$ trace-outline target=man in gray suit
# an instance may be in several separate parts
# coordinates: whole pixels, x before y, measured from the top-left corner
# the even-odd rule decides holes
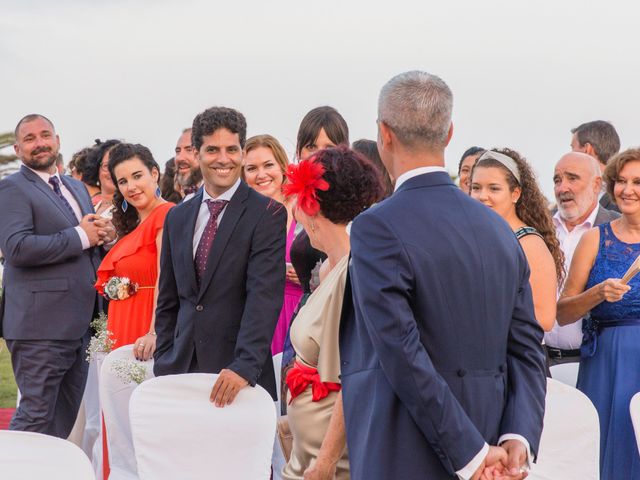
[[[586,153],[573,152],[563,155],[556,165],[554,173],[554,191],[558,208],[553,220],[556,227],[556,234],[565,257],[565,268],[568,272],[575,249],[582,235],[593,227],[610,221],[620,216],[617,212],[608,210],[598,203],[598,198],[602,185],[601,170],[597,160]],[[545,342],[551,365],[580,361],[579,347],[582,341],[582,320],[572,324],[561,327],[556,323],[553,329],[545,335]]]
[[[21,119],[16,128],[15,152],[23,164],[20,171],[0,181],[0,204],[3,210],[0,216],[0,248],[5,256],[4,277],[4,310],[1,318],[4,337],[10,350],[15,377],[22,396],[9,429],[39,432],[64,438],[69,435],[75,421],[85,386],[87,367],[85,359],[89,325],[96,305],[95,270],[100,260],[100,253],[96,247],[113,239],[115,231],[109,222],[95,215],[89,195],[81,182],[59,174],[55,165],[60,143],[52,123],[42,115],[31,114]]]

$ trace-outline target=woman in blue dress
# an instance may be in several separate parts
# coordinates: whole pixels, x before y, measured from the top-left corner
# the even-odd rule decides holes
[[[631,397],[640,390],[640,275],[625,284],[621,279],[640,253],[640,149],[629,149],[612,158],[606,168],[604,177],[609,195],[614,199],[622,214],[621,218],[594,228],[583,236],[575,252],[566,285],[558,304],[557,319],[561,325],[569,324],[589,314],[583,325],[584,334],[577,387],[588,396],[597,409],[600,422],[600,467],[602,480],[624,479],[629,480],[640,480],[640,461],[629,409]]]

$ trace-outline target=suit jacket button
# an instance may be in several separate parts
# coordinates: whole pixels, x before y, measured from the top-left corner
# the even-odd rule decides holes
[[[198,305],[195,307],[196,311],[200,312],[204,310],[204,307],[202,305]]]
[[[457,371],[457,375],[460,377],[464,377],[466,374],[467,373],[466,370],[462,369],[460,369]]]

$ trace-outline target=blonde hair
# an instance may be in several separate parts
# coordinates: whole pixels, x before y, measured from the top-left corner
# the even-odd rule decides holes
[[[247,140],[244,149],[244,155],[257,148],[263,147],[271,150],[277,163],[282,171],[284,178],[283,183],[286,182],[286,178],[285,174],[289,163],[287,155],[284,149],[275,137],[268,134],[263,134],[261,135],[257,135],[252,137]],[[242,170],[242,177],[245,178],[244,173],[244,167]]]

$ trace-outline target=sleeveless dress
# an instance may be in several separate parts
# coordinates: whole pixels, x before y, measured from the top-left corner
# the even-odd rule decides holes
[[[97,271],[96,289],[102,294],[105,282],[114,276],[127,277],[141,287],[135,294],[123,300],[109,301],[107,328],[112,334],[111,338],[115,341],[114,349],[124,345],[133,344],[136,339],[148,333],[153,313],[154,292],[158,274],[157,268],[158,256],[156,245],[156,237],[159,230],[163,228],[165,217],[174,204],[167,202],[156,207],[147,218],[131,232],[120,239],[104,258]]]
[[[290,335],[296,354],[296,362],[300,362],[302,368],[317,370],[320,382],[339,384],[340,364],[338,339],[340,319],[347,277],[349,254],[345,256],[329,273],[300,310],[291,328]],[[293,446],[290,459],[283,471],[282,476],[284,480],[302,480],[304,472],[317,457],[328,428],[339,388],[330,388],[324,397],[315,400],[318,385],[310,384],[292,400],[292,391],[288,392],[287,397],[290,402],[288,409],[288,418],[293,437]],[[340,480],[349,479],[349,468],[347,448],[337,464],[335,479]]]
[[[283,304],[273,337],[271,349],[273,356],[282,352],[289,327],[293,315],[299,303],[303,293],[302,287],[288,280],[285,281],[284,297]],[[291,224],[286,239],[286,246],[285,259],[287,263],[291,263],[291,247],[295,238],[296,224],[295,219]]]
[[[577,388],[588,396],[597,409],[600,423],[600,458],[601,480],[612,480],[617,479],[640,480],[640,457],[633,430],[629,407],[632,396],[640,390],[640,277],[636,276],[629,283],[631,290],[618,302],[610,303],[605,301],[593,308],[582,326],[584,334]],[[619,240],[612,231],[611,224],[599,225],[600,239],[598,252],[585,289],[588,289],[609,278],[621,278],[640,253],[640,244],[628,244]]]

